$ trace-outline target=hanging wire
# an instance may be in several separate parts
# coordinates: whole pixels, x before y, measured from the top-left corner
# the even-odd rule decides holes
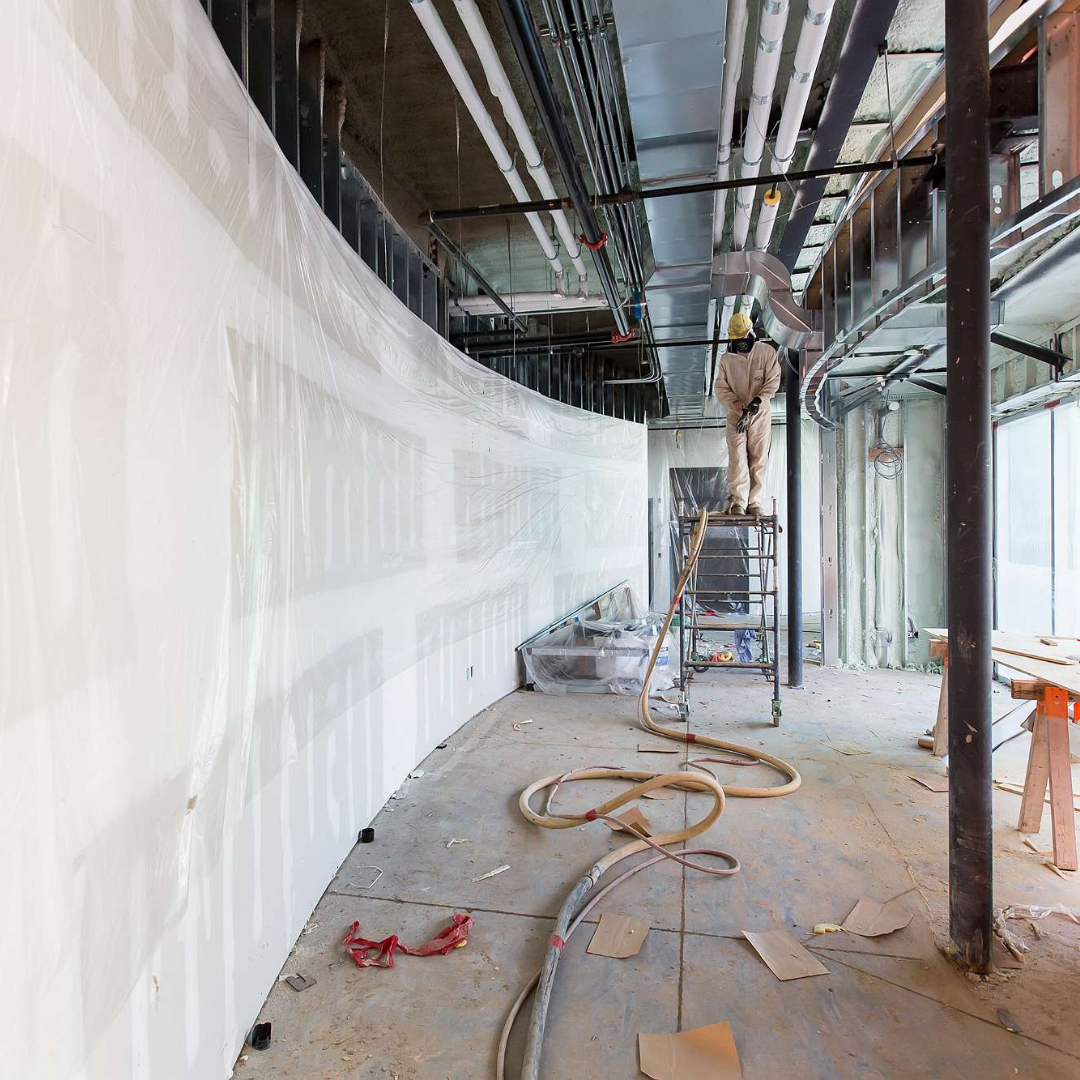
[[[904,467],[902,452],[888,442],[885,436],[885,428],[890,412],[888,394],[883,393],[881,406],[876,416],[877,432],[875,441],[870,449],[874,471],[881,478],[887,480],[895,480],[903,473]]]

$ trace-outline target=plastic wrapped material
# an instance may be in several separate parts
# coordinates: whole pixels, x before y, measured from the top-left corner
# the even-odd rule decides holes
[[[356,256],[289,165],[228,61],[198,0],[9,0],[0,48],[0,195],[5,211],[0,264],[0,855],[5,884],[0,936],[8,992],[0,1016],[0,1075],[41,1080],[224,1078],[305,920],[358,835],[418,762],[448,734],[519,683],[517,641],[625,578],[642,592],[647,574],[645,428],[552,402],[470,361],[407,310]]]
[[[1075,923],[1080,923],[1080,908],[1072,907],[1060,904],[1045,906],[1012,905],[995,911],[994,916],[993,929],[1009,952],[1019,958],[1031,948],[1025,941],[1010,931],[1007,924],[1010,919],[1027,921],[1032,923],[1045,918],[1052,914],[1060,914]]]
[[[663,622],[663,616],[641,612],[641,605],[628,588],[602,598],[601,606],[607,609],[608,619],[590,618],[580,612],[574,613],[520,647],[527,674],[527,683],[548,694],[564,694],[570,692],[611,693],[635,696],[640,693],[645,672]],[[665,645],[661,648],[650,682],[650,693],[659,693],[672,687],[677,663],[677,643],[669,631]]]

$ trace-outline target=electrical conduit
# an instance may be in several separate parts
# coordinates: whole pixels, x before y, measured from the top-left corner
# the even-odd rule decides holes
[[[759,34],[753,74],[751,100],[744,136],[741,178],[755,178],[759,175],[771,112],[772,102],[782,51],[783,39],[789,12],[789,0],[762,0],[760,15]],[[733,247],[740,251],[746,246],[754,197],[754,188],[738,188],[733,224]]]
[[[498,100],[525,160],[526,167],[544,199],[555,199],[559,198],[539,150],[475,0],[454,0],[457,12],[472,42],[486,74],[490,91]],[[577,271],[581,292],[586,293],[587,268],[581,256],[579,243],[563,210],[552,211],[552,216],[567,255]]]
[[[428,36],[516,199],[521,202],[530,202],[531,196],[515,167],[511,156],[480,96],[434,5],[428,0],[409,0],[412,8]],[[536,213],[527,213],[526,217],[535,234],[556,277],[559,292],[564,292],[565,272],[552,241]]]
[[[834,7],[834,0],[809,0],[800,32],[792,72],[786,93],[773,150],[773,173],[786,173],[791,163],[798,135]],[[778,192],[765,192],[756,226],[754,242],[757,249],[766,250],[771,239],[780,201]]]
[[[713,805],[699,821],[673,833],[636,839],[600,858],[574,886],[561,906],[541,970],[519,996],[512,1007],[501,1036],[497,1062],[497,1080],[504,1080],[506,1047],[513,1022],[531,989],[536,991],[521,1072],[522,1080],[538,1080],[542,1047],[551,994],[564,943],[598,901],[629,877],[665,859],[720,877],[738,872],[740,865],[735,857],[715,849],[697,849],[677,853],[665,850],[666,846],[696,837],[712,826],[724,811],[726,797],[773,797],[794,793],[802,782],[797,769],[780,759],[751,747],[662,727],[651,718],[648,702],[648,685],[679,603],[701,552],[709,516],[703,510],[692,536],[689,553],[645,672],[638,706],[641,725],[655,734],[688,743],[727,750],[754,762],[766,763],[789,778],[784,785],[768,787],[739,787],[722,785],[709,773],[665,773],[608,767],[587,768],[539,780],[527,787],[518,799],[523,817],[540,828],[567,829],[598,820],[619,824],[613,814],[618,808],[662,786],[711,794]],[[608,780],[615,779],[636,781],[634,787],[583,813],[553,814],[550,806],[560,785],[567,781]],[[605,872],[627,857],[650,848],[659,853],[619,876],[589,900],[589,896]],[[713,867],[691,862],[684,856],[706,854],[727,860],[729,867]],[[542,813],[532,809],[532,798],[545,789],[550,793]]]

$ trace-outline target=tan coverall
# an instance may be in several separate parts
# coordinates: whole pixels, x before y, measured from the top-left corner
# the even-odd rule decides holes
[[[753,504],[762,507],[763,487],[770,446],[771,422],[769,403],[779,388],[781,370],[775,349],[764,342],[756,342],[748,354],[725,353],[721,360],[714,388],[718,401],[727,407],[726,438],[729,458],[727,480],[730,501],[745,508]],[[761,397],[761,405],[745,433],[737,433],[736,426],[743,410],[756,397]]]

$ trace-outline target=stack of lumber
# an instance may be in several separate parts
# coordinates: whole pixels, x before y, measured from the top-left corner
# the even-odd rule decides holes
[[[1080,639],[1057,637],[1008,631],[994,631],[991,646],[994,661],[1042,682],[1063,688],[1073,694],[1080,695]],[[926,633],[933,639],[948,641],[946,629],[927,628]]]

